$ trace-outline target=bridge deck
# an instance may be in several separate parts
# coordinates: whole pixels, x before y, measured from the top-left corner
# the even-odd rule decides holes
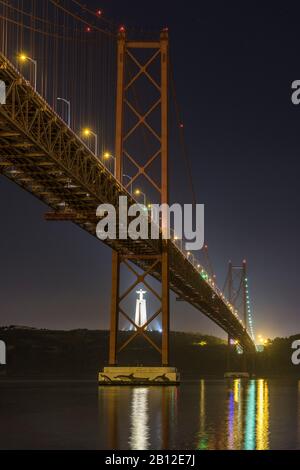
[[[71,220],[92,235],[96,237],[96,210],[100,203],[109,203],[117,207],[120,195],[130,196],[125,189],[90,151],[81,140],[65,123],[4,56],[0,53],[0,80],[5,81],[7,88],[7,100],[5,105],[0,105],[0,172],[5,176],[41,200],[56,212],[63,214],[67,211]],[[202,278],[197,267],[193,265],[173,242],[168,242],[170,258],[170,287],[178,296],[191,304],[216,323],[248,351],[254,351],[254,344],[251,337],[235,314],[232,308],[217,288]],[[125,255],[132,256],[134,263],[145,269],[151,264],[150,257],[161,253],[161,242],[153,240],[116,240],[106,242],[113,249]],[[137,260],[134,255],[149,255],[149,259]],[[153,274],[156,279],[160,281],[160,273],[158,269]]]

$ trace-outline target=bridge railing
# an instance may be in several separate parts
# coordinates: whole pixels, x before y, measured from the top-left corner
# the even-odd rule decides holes
[[[215,294],[219,296],[229,309],[232,313],[240,322],[243,326],[243,321],[239,318],[238,311],[226,298],[224,294],[221,290],[217,285],[213,277],[211,277],[207,271],[200,262],[198,258],[190,252],[185,249],[184,246],[185,240],[177,237],[174,230],[171,228],[171,234],[172,236],[171,240],[173,244],[181,253],[192,266],[199,274],[202,278],[210,287],[215,293]]]

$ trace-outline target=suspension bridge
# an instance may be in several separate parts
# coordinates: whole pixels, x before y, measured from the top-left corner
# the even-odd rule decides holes
[[[52,15],[42,11],[27,12],[23,10],[20,2],[11,2],[13,6],[1,1],[1,29],[0,79],[5,85],[5,103],[0,105],[0,173],[43,202],[51,209],[44,217],[49,221],[71,221],[91,235],[96,237],[97,207],[101,204],[113,204],[117,209],[120,196],[126,196],[134,204],[141,190],[133,192],[132,187],[141,177],[147,183],[144,196],[163,203],[169,203],[169,103],[170,87],[169,34],[167,28],[157,33],[144,35],[127,31],[123,25],[114,33],[115,26],[105,20],[101,11],[92,12],[76,1],[78,12],[54,2],[47,2],[53,9]],[[234,292],[232,272],[236,268],[231,265],[225,288],[221,291],[211,270],[183,248],[184,244],[175,236],[170,240],[153,240],[109,239],[104,242],[112,249],[112,284],[110,326],[109,369],[100,374],[101,381],[112,381],[112,370],[118,371],[119,377],[134,377],[130,370],[117,368],[118,357],[136,337],[141,336],[160,354],[162,367],[154,370],[153,375],[159,380],[177,382],[177,373],[169,366],[170,290],[222,328],[248,355],[255,352],[253,327],[245,261],[239,270],[242,274],[238,289]],[[141,283],[159,302],[159,307],[143,327],[136,325],[132,316],[126,310],[122,302]],[[90,106],[94,108],[99,98],[99,108],[96,112],[94,129],[101,129],[102,146],[99,150],[98,133],[87,128],[83,134],[74,130],[82,127],[83,108]],[[118,338],[120,316],[134,328],[131,336],[121,345]],[[157,344],[147,331],[149,325],[160,316],[162,327],[161,344]],[[136,280],[122,293],[120,286],[121,268],[124,264]],[[107,65],[102,69],[92,61],[87,64],[86,57],[102,46],[99,37],[103,38],[103,49],[107,52],[99,52],[100,62]],[[72,58],[81,75],[81,92],[70,78],[72,74]],[[38,64],[39,48],[49,52],[40,71]],[[67,117],[57,113],[58,101],[68,107]],[[148,281],[148,275],[160,282],[161,291],[157,291]],[[107,64],[108,50],[115,63],[116,75],[112,76],[114,67]],[[29,79],[25,77],[24,63],[32,67]],[[108,168],[105,159],[114,160],[114,171]],[[241,310],[237,305],[237,297],[241,292],[243,297]],[[111,142],[112,154],[105,152],[107,145],[102,142]],[[183,127],[179,118],[178,127],[183,139]],[[95,78],[99,72],[102,78],[98,85]],[[88,71],[85,67],[96,67],[95,73]],[[155,173],[150,171],[151,165],[156,166]],[[34,46],[38,35],[40,46]],[[77,109],[79,124],[75,123]],[[23,53],[25,46],[30,53]]]

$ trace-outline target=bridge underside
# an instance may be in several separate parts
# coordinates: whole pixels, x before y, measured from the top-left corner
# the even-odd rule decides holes
[[[0,172],[6,177],[38,198],[54,211],[55,219],[70,220],[92,235],[96,237],[96,210],[100,203],[108,203],[118,207],[119,196],[131,197],[124,188],[88,149],[79,138],[60,118],[40,95],[36,93],[30,85],[4,56],[0,54],[0,79],[6,83],[7,91],[7,100],[5,105],[0,105]],[[255,350],[253,341],[239,320],[232,312],[226,302],[200,275],[198,271],[179,250],[171,240],[168,244],[170,270],[170,289],[182,299],[188,302],[218,325],[232,337],[238,341],[244,349],[250,352]],[[161,241],[149,240],[132,241],[128,240],[107,241],[107,245],[144,270],[150,269],[154,256],[160,256],[162,250]],[[157,269],[152,270],[152,276],[161,281],[161,267],[158,262]]]

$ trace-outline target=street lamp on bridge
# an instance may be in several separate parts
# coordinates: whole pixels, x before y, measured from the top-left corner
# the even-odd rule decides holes
[[[146,208],[146,197],[145,193],[140,190],[141,189],[136,189],[134,193],[137,196],[143,196],[144,201],[144,205]]]
[[[149,201],[147,204],[147,199],[146,194],[139,189],[137,189],[134,191],[134,195],[139,196],[143,196],[143,206],[140,207],[146,212],[149,213],[149,211],[151,211],[153,206]]]
[[[133,192],[133,186],[132,177],[128,176],[130,175],[124,174],[123,173],[123,178],[126,178],[129,182],[130,192],[131,196]]]
[[[65,102],[63,103],[67,104],[68,110],[68,118],[67,122],[69,129],[71,126],[71,105],[70,101],[64,98],[59,97],[58,96],[57,101]]]
[[[87,138],[93,136],[95,140],[95,147],[94,154],[97,158],[98,154],[98,135],[91,130],[92,129],[86,128],[83,131],[83,136]]]
[[[114,163],[113,162],[114,168],[114,169],[113,173],[116,178],[116,157],[114,156],[109,152],[105,152],[103,156],[103,159],[106,163],[106,161],[110,161],[112,159]]]
[[[24,53],[23,53],[19,55],[19,61],[23,63],[27,62],[27,61],[34,65],[34,90],[37,91],[37,61],[34,59],[33,59]]]

